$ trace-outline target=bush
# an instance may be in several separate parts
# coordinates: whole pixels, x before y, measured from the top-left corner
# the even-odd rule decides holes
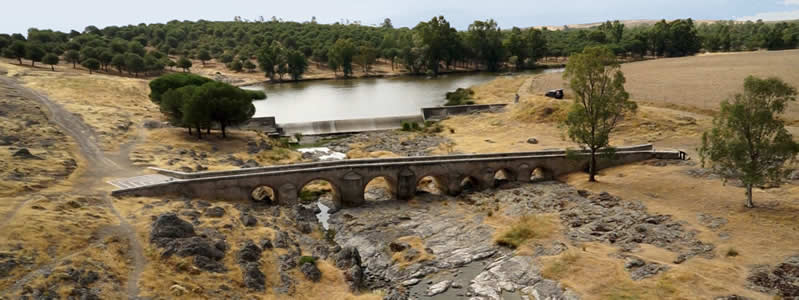
[[[418,123],[414,122],[410,124],[412,125],[411,126],[413,130],[413,131],[417,131],[420,130],[420,127]]]
[[[299,265],[302,265],[306,263],[315,264],[316,260],[314,257],[310,256],[301,256],[299,260]]]
[[[412,125],[408,122],[402,122],[402,131],[411,131],[412,129]]]
[[[199,86],[214,80],[197,75],[184,73],[174,73],[172,74],[163,75],[153,80],[149,84],[151,90],[150,99],[156,103],[160,103],[162,95],[171,89],[177,89],[189,85],[194,85]]]
[[[736,249],[732,248],[729,248],[726,253],[726,256],[729,257],[734,257],[739,255],[739,253]]]
[[[474,101],[470,101],[470,100],[474,94],[473,90],[469,88],[463,89],[465,88],[459,88],[452,92],[446,92],[446,99],[448,100],[445,104],[445,106],[449,106],[462,105],[466,104],[469,105],[474,104]]]

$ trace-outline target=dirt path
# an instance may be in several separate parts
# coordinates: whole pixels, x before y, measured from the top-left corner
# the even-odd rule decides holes
[[[131,165],[127,160],[127,156],[118,155],[115,160],[110,158],[99,148],[95,134],[91,127],[86,124],[76,116],[42,94],[19,84],[14,79],[4,76],[0,76],[0,83],[14,89],[27,99],[32,99],[44,107],[49,120],[58,126],[78,144],[80,154],[84,159],[86,164],[84,172],[73,189],[74,192],[81,194],[90,194],[94,191],[103,189],[103,177],[112,176],[125,176],[138,171],[132,169]],[[141,244],[139,243],[134,229],[115,207],[108,193],[103,192],[101,196],[110,210],[117,218],[119,222],[120,232],[129,242],[129,248],[133,265],[128,278],[127,289],[128,298],[133,299],[138,298],[138,280],[146,262]],[[62,260],[63,258],[25,275],[19,282],[28,282],[43,270]],[[20,208],[24,207],[28,199],[9,212],[3,225],[9,222]],[[141,138],[137,138],[133,143],[138,142]],[[72,253],[70,257],[80,253]],[[126,147],[132,148],[132,144]],[[123,155],[127,151],[122,151]]]

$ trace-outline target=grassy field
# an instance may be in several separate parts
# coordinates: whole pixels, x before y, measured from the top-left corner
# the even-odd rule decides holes
[[[718,110],[720,102],[735,94],[743,91],[743,81],[747,76],[768,77],[776,76],[795,86],[799,85],[799,50],[788,50],[786,51],[770,51],[735,53],[712,54],[689,57],[661,59],[623,64],[622,69],[627,80],[625,87],[633,100],[658,106],[697,112],[710,113]],[[529,92],[539,94],[549,89],[566,87],[566,83],[562,79],[560,74],[544,74],[537,78]],[[794,122],[799,121],[799,103],[791,103],[786,112],[786,118]]]

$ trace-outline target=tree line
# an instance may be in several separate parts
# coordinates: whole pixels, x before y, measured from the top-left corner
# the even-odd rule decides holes
[[[286,22],[279,20],[252,22],[171,21],[165,24],[144,24],[98,28],[90,25],[81,32],[73,30],[68,33],[31,28],[26,37],[21,34],[0,34],[0,51],[5,57],[16,59],[22,64],[22,59],[54,65],[61,59],[75,65],[80,64],[91,71],[99,70],[125,72],[135,76],[142,74],[160,74],[166,67],[189,71],[192,65],[191,59],[205,62],[215,59],[235,71],[254,71],[258,68],[269,78],[299,80],[312,62],[347,77],[357,68],[368,73],[379,58],[410,73],[434,75],[454,67],[493,71],[508,67],[515,69],[533,68],[540,59],[548,57],[566,57],[592,46],[605,46],[619,57],[669,57],[691,55],[701,51],[736,51],[792,49],[799,45],[799,23],[731,22],[719,22],[697,25],[692,19],[680,19],[669,22],[663,20],[655,24],[629,27],[618,21],[609,21],[593,28],[553,30],[515,27],[503,31],[493,19],[475,21],[464,31],[458,31],[441,15],[410,28],[394,28],[389,18],[379,26],[365,26],[358,24],[319,24],[315,22]]]
[[[254,115],[255,109],[252,103],[252,99],[266,99],[265,93],[258,91],[248,91],[234,86],[197,75],[185,73],[174,73],[160,76],[149,83],[151,91],[150,99],[159,106],[162,113],[168,118],[170,123],[176,126],[181,126],[188,129],[190,135],[194,127],[198,138],[202,138],[202,129],[206,129],[206,133],[210,134],[211,129],[215,124],[220,130],[223,138],[226,137],[226,127],[244,123]]]

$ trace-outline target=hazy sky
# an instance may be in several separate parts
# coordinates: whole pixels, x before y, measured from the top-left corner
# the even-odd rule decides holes
[[[267,19],[276,16],[285,20],[306,21],[315,15],[319,23],[331,23],[343,20],[358,20],[367,25],[380,23],[384,18],[392,18],[395,27],[412,26],[435,15],[444,15],[457,29],[465,29],[473,20],[493,18],[504,28],[543,25],[556,25],[589,23],[611,19],[669,19],[690,17],[696,19],[757,19],[772,20],[799,19],[799,0],[478,0],[390,0],[283,0],[279,1],[227,0],[216,1],[140,0],[131,1],[107,0],[27,0],[23,1],[9,1],[2,5],[3,12],[0,18],[0,33],[26,32],[29,27],[66,31],[73,29],[81,31],[88,25],[102,26],[147,23],[164,23],[171,20],[231,20],[237,15],[251,20],[262,16]]]

